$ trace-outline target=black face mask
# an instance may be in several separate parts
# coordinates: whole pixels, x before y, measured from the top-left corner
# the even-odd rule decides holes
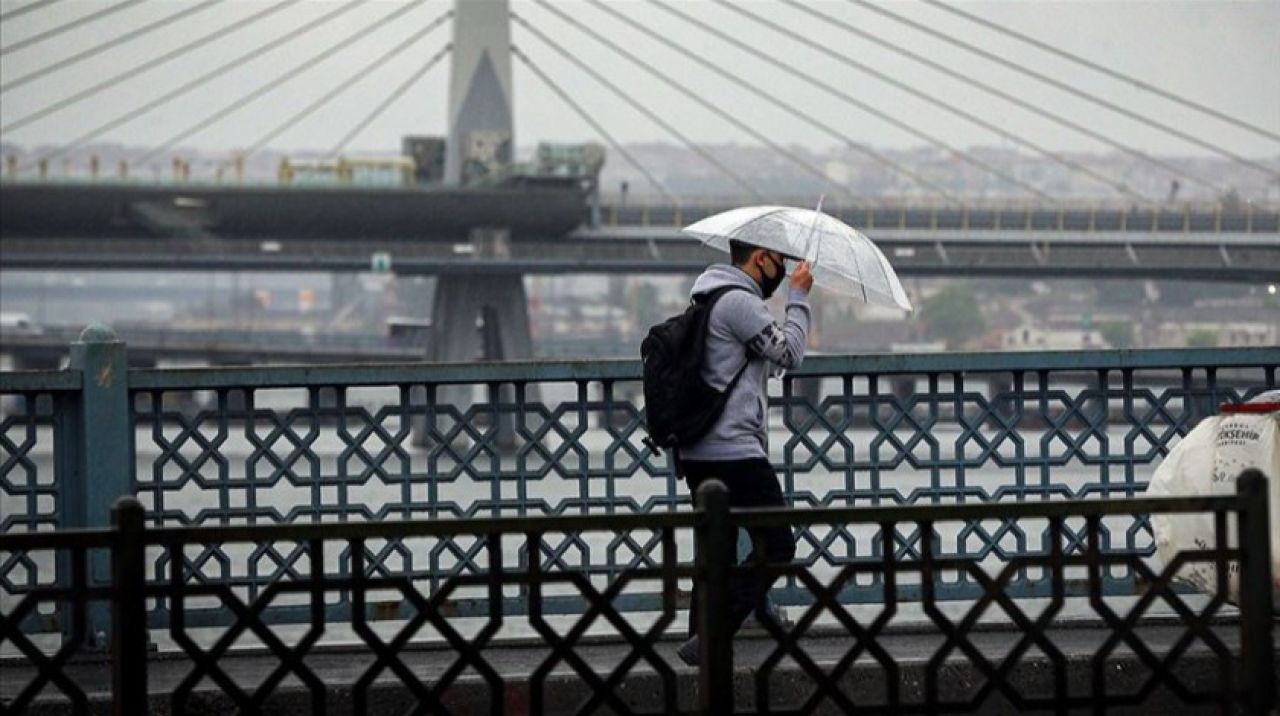
[[[769,261],[775,265],[776,273],[772,278],[765,276],[762,271],[760,284],[762,289],[762,294],[765,299],[769,299],[779,287],[785,278],[785,273],[783,265],[776,263],[770,256]]]

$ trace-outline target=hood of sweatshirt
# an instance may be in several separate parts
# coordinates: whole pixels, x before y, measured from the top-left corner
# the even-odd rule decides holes
[[[742,270],[734,266],[726,264],[715,264],[707,268],[695,281],[691,290],[691,297],[707,294],[717,289],[727,286],[741,286],[750,290],[758,297],[762,297],[762,290],[759,284]]]

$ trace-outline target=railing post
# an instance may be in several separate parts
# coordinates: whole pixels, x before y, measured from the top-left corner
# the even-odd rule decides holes
[[[1276,688],[1273,669],[1274,649],[1272,638],[1272,603],[1273,587],[1267,479],[1256,468],[1244,472],[1237,481],[1237,492],[1240,502],[1238,525],[1238,544],[1240,548],[1241,667],[1241,683],[1246,714],[1269,714],[1275,704]]]
[[[732,714],[734,705],[732,630],[729,621],[729,610],[724,607],[729,601],[729,583],[735,555],[735,531],[729,519],[729,495],[726,486],[719,480],[711,479],[703,482],[696,493],[699,513],[695,538],[695,579],[699,580],[699,632],[700,637],[699,710],[706,714]]]
[[[119,497],[112,510],[114,532],[111,550],[112,593],[111,614],[112,627],[111,658],[113,714],[123,716],[147,713],[147,665],[148,635],[146,623],[145,584],[145,513],[142,505],[134,496]]]
[[[110,328],[100,324],[87,326],[70,348],[70,367],[83,374],[78,414],[75,419],[79,443],[76,447],[75,471],[68,474],[62,496],[68,507],[64,514],[66,528],[105,528],[110,525],[112,505],[117,498],[132,493],[132,478],[134,467],[133,432],[131,428],[125,345]],[[97,637],[105,637],[111,621],[105,604],[91,604],[89,610],[89,632],[98,646],[105,646]],[[106,555],[94,554],[89,561],[89,582],[91,586],[106,584],[110,577],[110,566]]]

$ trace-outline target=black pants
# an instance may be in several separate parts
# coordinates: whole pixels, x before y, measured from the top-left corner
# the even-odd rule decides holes
[[[712,478],[721,480],[728,488],[730,506],[734,508],[769,507],[785,506],[778,478],[767,458],[757,458],[737,461],[706,461],[680,460],[679,468],[695,498],[698,487],[704,480]],[[730,601],[729,606],[732,629],[736,631],[770,587],[772,581],[754,573],[734,574],[729,585]],[[749,529],[754,549],[745,561],[788,562],[793,559],[796,549],[792,531],[788,526]],[[698,633],[698,590],[695,583],[689,615],[689,634]]]

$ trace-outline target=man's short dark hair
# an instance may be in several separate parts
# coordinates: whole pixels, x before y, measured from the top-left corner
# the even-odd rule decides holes
[[[735,240],[729,240],[731,262],[735,265],[740,267],[746,265],[749,260],[752,253],[761,247],[756,246]]]

